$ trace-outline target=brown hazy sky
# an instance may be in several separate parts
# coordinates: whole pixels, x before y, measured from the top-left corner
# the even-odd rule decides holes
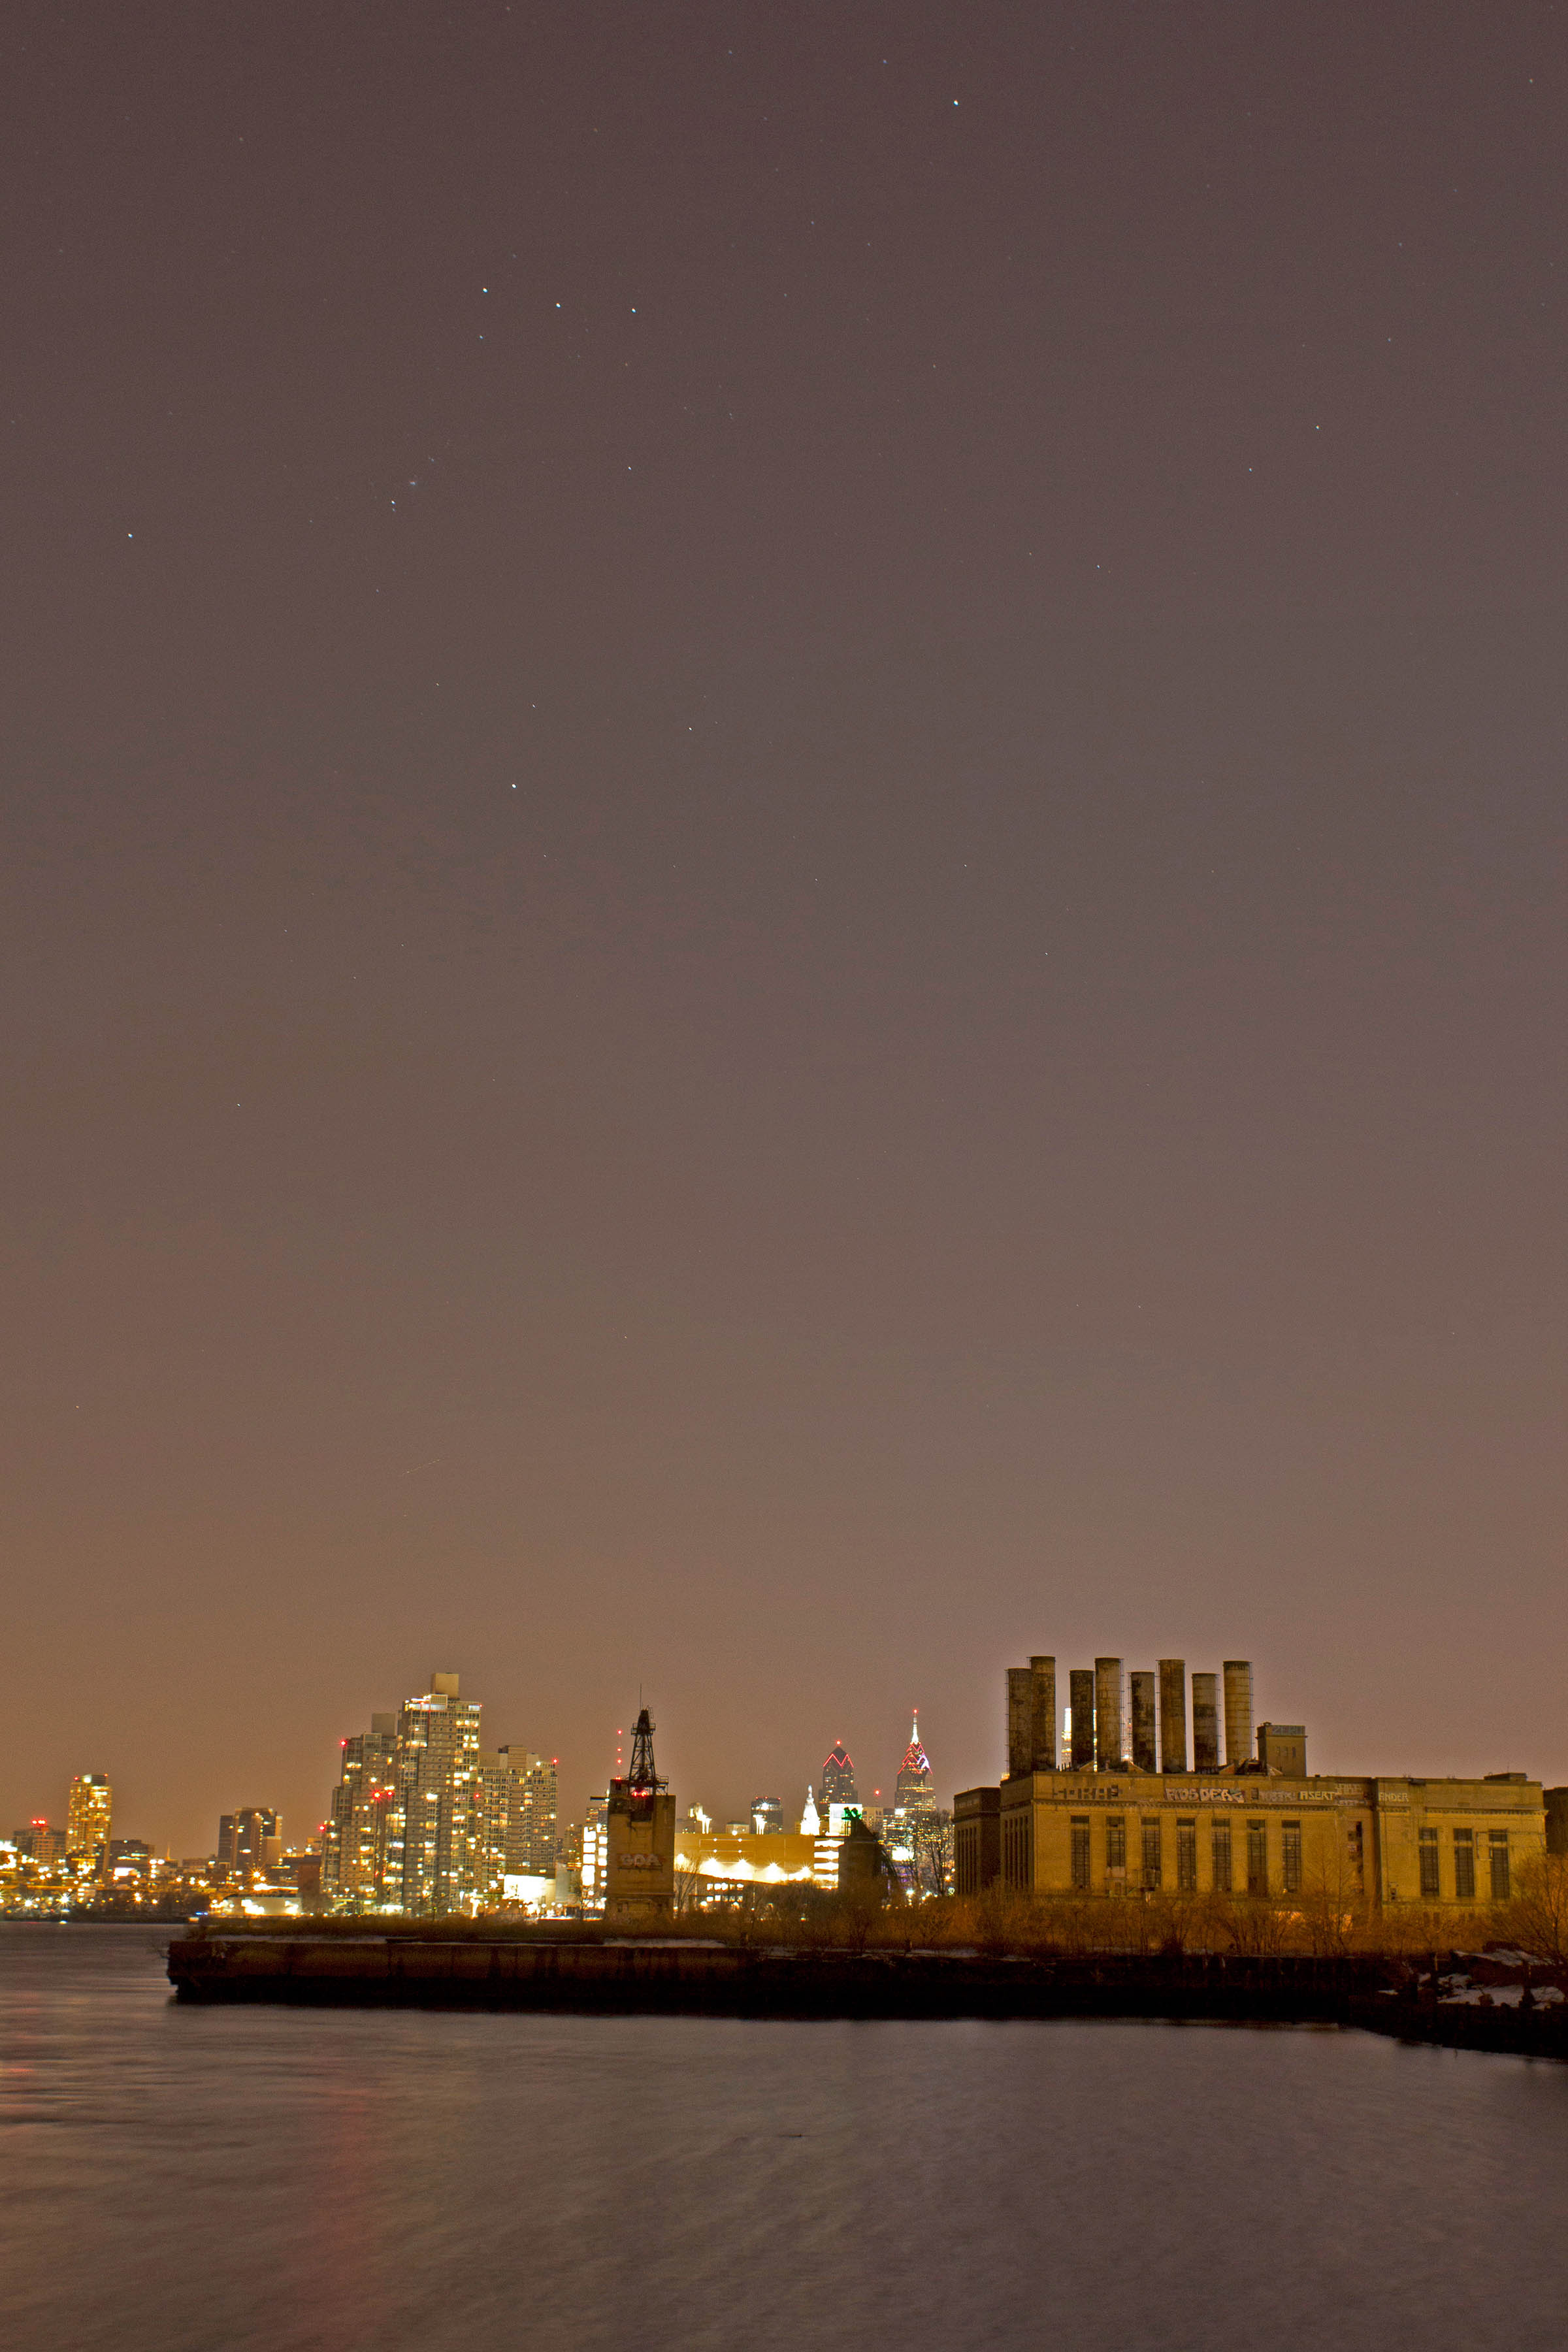
[[[1326,1769],[1568,1770],[1563,1528],[1566,21],[1551,6],[950,5],[12,5],[0,38],[5,307],[1,1507],[7,1695],[0,1822],[62,1811],[73,1769],[110,1773],[121,1829],[206,1851],[220,1807],[272,1801],[296,1835],[321,1818],[342,1736],[447,1667],[485,1701],[487,1733],[561,1754],[563,1809],[577,1811],[643,1687],[677,1790],[727,1814],[763,1790],[794,1802],[839,1733],[870,1785],[894,1770],[914,1700],[943,1791],[999,1769],[1002,1668],[1029,1652],[1255,1658],[1260,1713],[1306,1721]]]

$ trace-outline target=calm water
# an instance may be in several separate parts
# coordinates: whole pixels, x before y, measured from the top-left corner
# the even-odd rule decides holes
[[[112,2352],[526,2347],[1047,2347],[1076,2352],[1295,2352],[1301,2347],[1468,2352],[1568,2344],[1568,2067],[1415,2050],[1352,2034],[1126,2025],[759,2024],[722,2021],[175,2010],[162,1974],[163,1936],[144,1929],[0,1927],[0,2341],[11,2351]]]

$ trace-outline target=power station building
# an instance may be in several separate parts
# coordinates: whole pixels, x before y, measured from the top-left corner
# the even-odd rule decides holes
[[[956,1892],[972,1895],[994,1884],[1014,1891],[1084,1896],[1153,1893],[1287,1898],[1381,1909],[1408,1904],[1463,1910],[1508,1899],[1522,1862],[1546,1849],[1546,1821],[1542,1785],[1515,1771],[1479,1779],[1310,1776],[1304,1727],[1265,1723],[1254,1729],[1252,1664],[1239,1660],[1192,1676],[1192,1760],[1189,1766],[1186,1663],[1175,1658],[1127,1676],[1118,1657],[1069,1672],[1066,1737],[1058,1722],[1056,1659],[1040,1655],[1007,1673],[1007,1775],[998,1786],[961,1790],[953,1801]]]

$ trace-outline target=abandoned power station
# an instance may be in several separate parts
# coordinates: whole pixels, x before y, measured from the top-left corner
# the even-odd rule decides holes
[[[1304,1727],[1267,1722],[1254,1728],[1252,1664],[1240,1660],[1191,1677],[1191,1760],[1189,1765],[1187,1669],[1180,1658],[1127,1675],[1119,1657],[1068,1673],[1066,1740],[1059,1732],[1056,1659],[1040,1655],[1007,1673],[1007,1775],[999,1786],[961,1790],[953,1800],[956,1892],[972,1895],[997,1884],[1018,1892],[1112,1895],[1153,1892],[1321,1900],[1336,1905],[1475,1906],[1508,1899],[1521,1863],[1546,1848],[1543,1789],[1521,1772],[1501,1772],[1478,1780],[1310,1776]]]

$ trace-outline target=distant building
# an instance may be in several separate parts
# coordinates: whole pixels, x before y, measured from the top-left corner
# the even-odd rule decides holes
[[[784,1831],[784,1809],[782,1800],[776,1797],[762,1797],[752,1800],[751,1811],[751,1828],[754,1834],[783,1834]]]
[[[106,1852],[104,1874],[110,1883],[118,1879],[146,1880],[152,1876],[153,1861],[152,1851],[146,1841],[135,1839],[110,1840]]]
[[[428,1693],[408,1699],[399,1712],[397,1769],[403,1816],[401,1908],[410,1915],[440,1916],[463,1909],[475,1894],[478,1860],[476,1850],[480,1702],[463,1700],[457,1674],[436,1674]]]
[[[816,1793],[817,1808],[823,1812],[833,1803],[855,1805],[858,1802],[852,1761],[841,1740],[836,1743],[824,1763]]]
[[[920,1738],[917,1709],[914,1715],[910,1737],[896,1780],[895,1811],[911,1812],[931,1810],[935,1803],[932,1771]]]
[[[476,1785],[475,1858],[472,1890],[482,1906],[504,1899],[504,1877],[553,1878],[556,1865],[556,1763],[529,1750],[503,1748],[494,1752],[479,1751]]]
[[[234,1870],[242,1874],[263,1877],[279,1867],[282,1853],[280,1817],[273,1808],[249,1807],[239,1810],[234,1817]]]
[[[607,1922],[654,1922],[674,1915],[675,1799],[656,1775],[652,1740],[654,1728],[647,1708],[643,1707],[635,1728],[630,1767],[626,1778],[611,1780],[606,1808],[606,1870],[605,1916]]]
[[[682,1825],[676,1833],[676,1865],[679,1872],[697,1881],[695,1898],[700,1902],[733,1896],[757,1885],[773,1886],[788,1883],[836,1885],[839,1840],[806,1833],[752,1830],[700,1831]]]
[[[607,1818],[608,1794],[589,1799],[582,1834],[581,1875],[583,1908],[586,1915],[601,1915],[605,1907],[607,1868]]]
[[[323,1896],[346,1907],[396,1908],[401,1905],[402,1802],[397,1780],[397,1718],[392,1712],[372,1714],[370,1730],[342,1739],[341,1781],[332,1793],[329,1817],[323,1832],[321,1882]]]
[[[102,1864],[111,1832],[112,1801],[110,1784],[102,1774],[88,1773],[76,1776],[69,1788],[66,1830],[67,1857],[90,1862],[96,1868]]]

